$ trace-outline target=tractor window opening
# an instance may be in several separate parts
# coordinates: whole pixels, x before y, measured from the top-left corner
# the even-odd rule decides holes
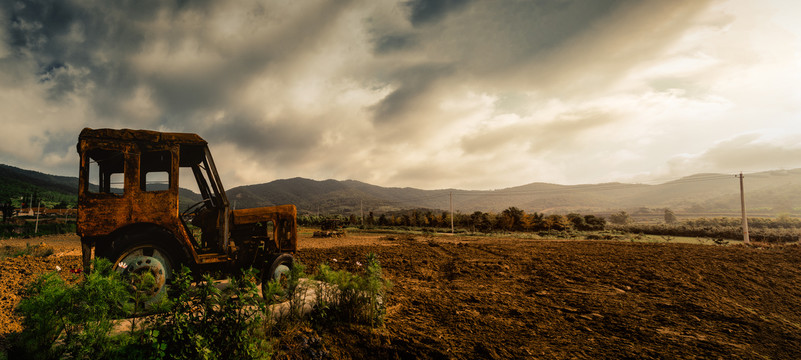
[[[161,172],[147,172],[144,177],[145,181],[143,191],[164,191],[168,190],[170,186],[169,177],[169,173],[165,171]]]
[[[183,211],[193,204],[203,199],[202,198],[198,185],[191,168],[187,167],[180,167],[178,174],[179,198],[179,205],[180,211]]]
[[[180,188],[190,190],[193,194],[184,193],[179,201],[182,211],[201,200],[206,199],[210,199],[212,196],[208,182],[204,174],[205,150],[204,146],[182,144],[179,149],[179,170],[178,179]]]
[[[171,184],[170,177],[170,173],[172,162],[171,151],[153,151],[142,153],[140,160],[140,188],[144,191],[165,191],[169,190]]]
[[[93,193],[119,195],[123,195],[125,191],[124,185],[125,181],[124,175],[125,167],[124,154],[120,151],[100,149],[87,150],[88,164],[86,179],[88,182],[88,190]]]

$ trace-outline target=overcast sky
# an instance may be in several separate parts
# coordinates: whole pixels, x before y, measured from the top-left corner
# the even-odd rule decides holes
[[[76,140],[81,128],[126,128],[197,133],[208,141],[226,187],[297,177],[316,179],[352,179],[378,185],[423,188],[495,189],[537,182],[572,184],[616,181],[655,183],[701,172],[730,172],[801,168],[801,1],[580,1],[558,0],[536,1],[286,1],[131,1],[79,0],[26,1],[2,0],[0,12],[0,163],[60,175],[77,176]]]

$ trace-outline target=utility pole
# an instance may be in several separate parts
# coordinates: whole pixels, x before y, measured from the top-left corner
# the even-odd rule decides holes
[[[452,235],[454,232],[454,218],[453,209],[452,192],[450,192],[449,195],[450,210],[451,230]]]
[[[737,176],[740,181],[740,192],[741,202],[742,220],[743,240],[746,244],[750,243],[749,233],[748,226],[746,211],[744,193],[743,176],[742,172]]]
[[[363,205],[363,201],[364,200],[360,199],[360,205],[361,221],[361,225],[364,226],[364,218]]]
[[[36,217],[35,230],[35,234],[39,233],[38,232],[38,229],[39,215],[41,211],[41,199],[37,208]]]

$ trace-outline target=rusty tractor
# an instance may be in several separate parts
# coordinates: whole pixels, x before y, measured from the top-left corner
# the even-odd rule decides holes
[[[151,302],[163,297],[173,273],[183,265],[189,267],[196,276],[211,271],[233,274],[246,267],[260,268],[263,287],[271,280],[280,280],[292,266],[297,248],[296,207],[291,205],[232,210],[227,198],[206,141],[196,134],[122,129],[85,129],[80,133],[77,148],[80,158],[77,234],[81,237],[83,267],[88,271],[93,256],[109,259],[122,272],[139,273],[150,272],[156,280],[152,289],[148,289],[152,295]],[[179,185],[197,186],[201,199],[187,206],[186,193]]]

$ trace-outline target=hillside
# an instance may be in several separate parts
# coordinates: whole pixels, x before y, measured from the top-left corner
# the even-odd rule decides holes
[[[0,164],[0,204],[10,200],[16,207],[22,202],[26,203],[30,201],[30,197],[34,196],[34,204],[40,199],[52,205],[62,202],[74,207],[77,201],[78,187],[78,177],[72,177],[51,175],[29,170],[22,169],[8,165]],[[187,206],[200,200],[200,195],[189,190],[181,188],[179,191],[180,203]]]
[[[13,201],[19,202],[24,197],[26,203],[33,196],[44,201],[57,202],[65,202],[73,205],[77,200],[78,180],[76,177],[70,177],[50,175],[34,171],[26,170],[6,165],[0,164],[0,202]]]
[[[451,192],[455,210],[467,213],[475,211],[498,212],[513,205],[528,212],[557,212],[608,213],[621,210],[654,209],[669,208],[679,212],[700,215],[735,215],[740,212],[739,181],[733,174],[697,174],[670,182],[654,185],[613,183],[578,185],[562,185],[543,183],[533,183],[516,187],[489,191],[471,191],[451,189],[425,190],[410,188],[386,188],[352,180],[341,181],[331,180],[318,181],[300,178],[278,180],[263,184],[236,187],[228,191],[228,196],[240,208],[286,204],[295,204],[301,213],[359,213],[361,209],[378,213],[402,209],[423,208],[447,211]],[[801,214],[801,169],[745,174],[746,202],[752,215],[768,216],[783,213]]]
[[[669,208],[679,213],[698,215],[736,215],[740,209],[738,179],[732,174],[697,174],[670,182],[654,185],[615,183],[576,185],[563,185],[544,183],[534,183],[504,189],[485,191],[473,191],[453,189],[425,190],[411,188],[383,187],[352,180],[327,180],[321,181],[299,178],[277,180],[267,183],[235,187],[227,191],[228,198],[237,209],[286,204],[295,204],[301,214],[358,214],[362,210],[377,214],[405,209],[423,208],[438,211],[448,210],[451,193],[455,210],[464,213],[476,211],[497,212],[512,206],[531,212],[567,213],[573,211],[583,213],[609,213],[621,210],[636,212],[651,209]],[[746,201],[751,215],[766,216],[787,213],[801,215],[801,169],[745,174]],[[0,202],[36,194],[46,201],[74,203],[77,195],[77,178],[51,175],[0,164]],[[181,189],[181,204],[190,204],[199,200],[199,195],[189,190]]]

